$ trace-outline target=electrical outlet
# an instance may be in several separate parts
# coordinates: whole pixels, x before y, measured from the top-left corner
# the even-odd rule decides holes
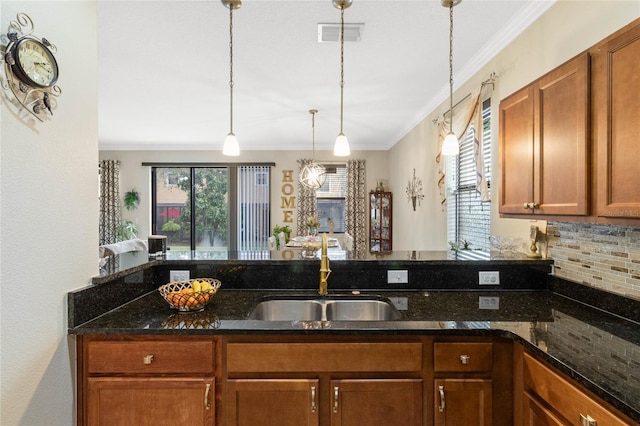
[[[401,310],[408,310],[408,298],[406,297],[389,297],[389,299],[396,308],[396,309]]]
[[[480,296],[479,299],[479,309],[490,309],[495,310],[499,309],[499,297],[494,297]]]
[[[408,283],[408,271],[406,270],[389,270],[388,273],[388,282],[389,284],[398,283]]]
[[[170,282],[181,281],[189,280],[190,278],[190,274],[189,270],[170,270]]]
[[[500,285],[499,271],[479,271],[479,285]]]

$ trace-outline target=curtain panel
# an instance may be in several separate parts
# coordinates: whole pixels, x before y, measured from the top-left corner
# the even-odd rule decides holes
[[[490,197],[485,172],[483,153],[483,146],[485,142],[483,138],[482,115],[483,93],[483,88],[489,85],[493,88],[493,77],[481,84],[479,89],[473,92],[467,100],[456,108],[456,112],[454,115],[450,110],[448,115],[445,113],[443,120],[438,123],[438,154],[436,158],[438,177],[437,183],[441,199],[441,204],[443,208],[446,203],[446,190],[445,179],[446,173],[445,162],[441,152],[443,142],[451,127],[451,121],[453,118],[453,130],[459,141],[463,138],[472,125],[474,132],[474,158],[476,173],[476,190],[479,194],[483,202],[490,201]]]
[[[353,237],[353,251],[357,254],[364,254],[368,247],[367,238],[367,210],[366,175],[366,160],[348,160],[347,165],[347,179],[346,216],[345,227],[347,232]]]
[[[100,201],[99,222],[99,245],[112,244],[118,241],[118,230],[122,221],[119,188],[119,168],[120,162],[112,160],[101,160],[99,164],[100,190],[99,201]]]
[[[307,234],[306,218],[310,216],[316,216],[317,214],[316,192],[304,186],[298,181],[298,195],[297,218],[297,225],[296,234],[302,236]],[[298,176],[300,176],[302,169],[313,161],[312,159],[297,159],[298,169]]]

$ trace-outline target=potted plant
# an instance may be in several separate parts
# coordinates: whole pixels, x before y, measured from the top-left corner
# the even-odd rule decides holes
[[[132,239],[136,238],[138,233],[138,229],[135,223],[131,221],[127,220],[120,225],[117,230],[118,238],[121,241]]]
[[[124,204],[126,209],[129,210],[133,210],[137,208],[140,202],[140,197],[138,192],[134,189],[131,190],[125,193],[124,198]]]
[[[281,232],[284,233],[285,239],[285,243],[289,242],[291,233],[291,228],[287,225],[282,226],[276,225],[275,225],[273,229],[273,235],[276,239],[276,244],[279,249],[280,242],[278,237]]]

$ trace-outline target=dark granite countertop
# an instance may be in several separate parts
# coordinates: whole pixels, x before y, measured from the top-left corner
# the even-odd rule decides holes
[[[70,334],[186,335],[239,334],[355,335],[380,334],[404,335],[413,334],[476,336],[497,336],[510,338],[525,345],[530,352],[547,361],[585,386],[635,420],[640,422],[640,327],[638,323],[573,300],[553,291],[379,291],[366,292],[389,297],[407,297],[408,309],[401,312],[401,320],[384,322],[300,321],[279,321],[275,322],[247,320],[247,315],[257,299],[265,296],[286,293],[281,291],[222,289],[202,312],[185,314],[174,312],[156,291],[150,291],[134,300],[84,323],[69,329]],[[499,297],[497,309],[479,309],[479,297]]]

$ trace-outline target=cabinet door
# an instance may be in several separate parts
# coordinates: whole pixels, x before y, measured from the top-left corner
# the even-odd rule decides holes
[[[387,426],[391,425],[418,426],[423,424],[422,379],[387,379],[377,380],[355,379],[353,380],[332,380],[330,389],[331,393],[331,426],[338,426]]]
[[[615,218],[640,219],[640,186],[637,181],[640,171],[640,144],[637,137],[640,132],[640,68],[640,25],[636,25],[620,35],[599,46],[593,55],[593,98],[597,153],[597,217]]]
[[[492,381],[488,379],[436,379],[434,390],[435,399],[434,426],[442,426],[446,425],[453,426],[458,425],[471,426],[475,425],[482,426],[490,426],[492,422]]]
[[[533,86],[528,86],[500,102],[499,156],[500,176],[500,194],[499,213],[528,214],[533,213],[523,207],[524,203],[531,203],[534,199],[534,142],[534,93]]]
[[[548,409],[541,405],[527,393],[524,393],[523,422],[523,426],[564,426],[565,424],[555,415]]]
[[[319,424],[319,412],[318,399],[319,381],[315,379],[239,379],[226,381],[226,414],[226,426],[307,426]]]
[[[589,56],[585,53],[565,63],[544,76],[536,84],[536,92],[534,96],[535,127],[534,146],[534,192],[532,202],[536,204],[534,214],[557,215],[588,215],[589,186],[588,169],[590,136],[589,127]]]
[[[214,425],[214,378],[208,378],[135,378],[93,377],[88,379],[88,425],[121,426],[196,425]]]

